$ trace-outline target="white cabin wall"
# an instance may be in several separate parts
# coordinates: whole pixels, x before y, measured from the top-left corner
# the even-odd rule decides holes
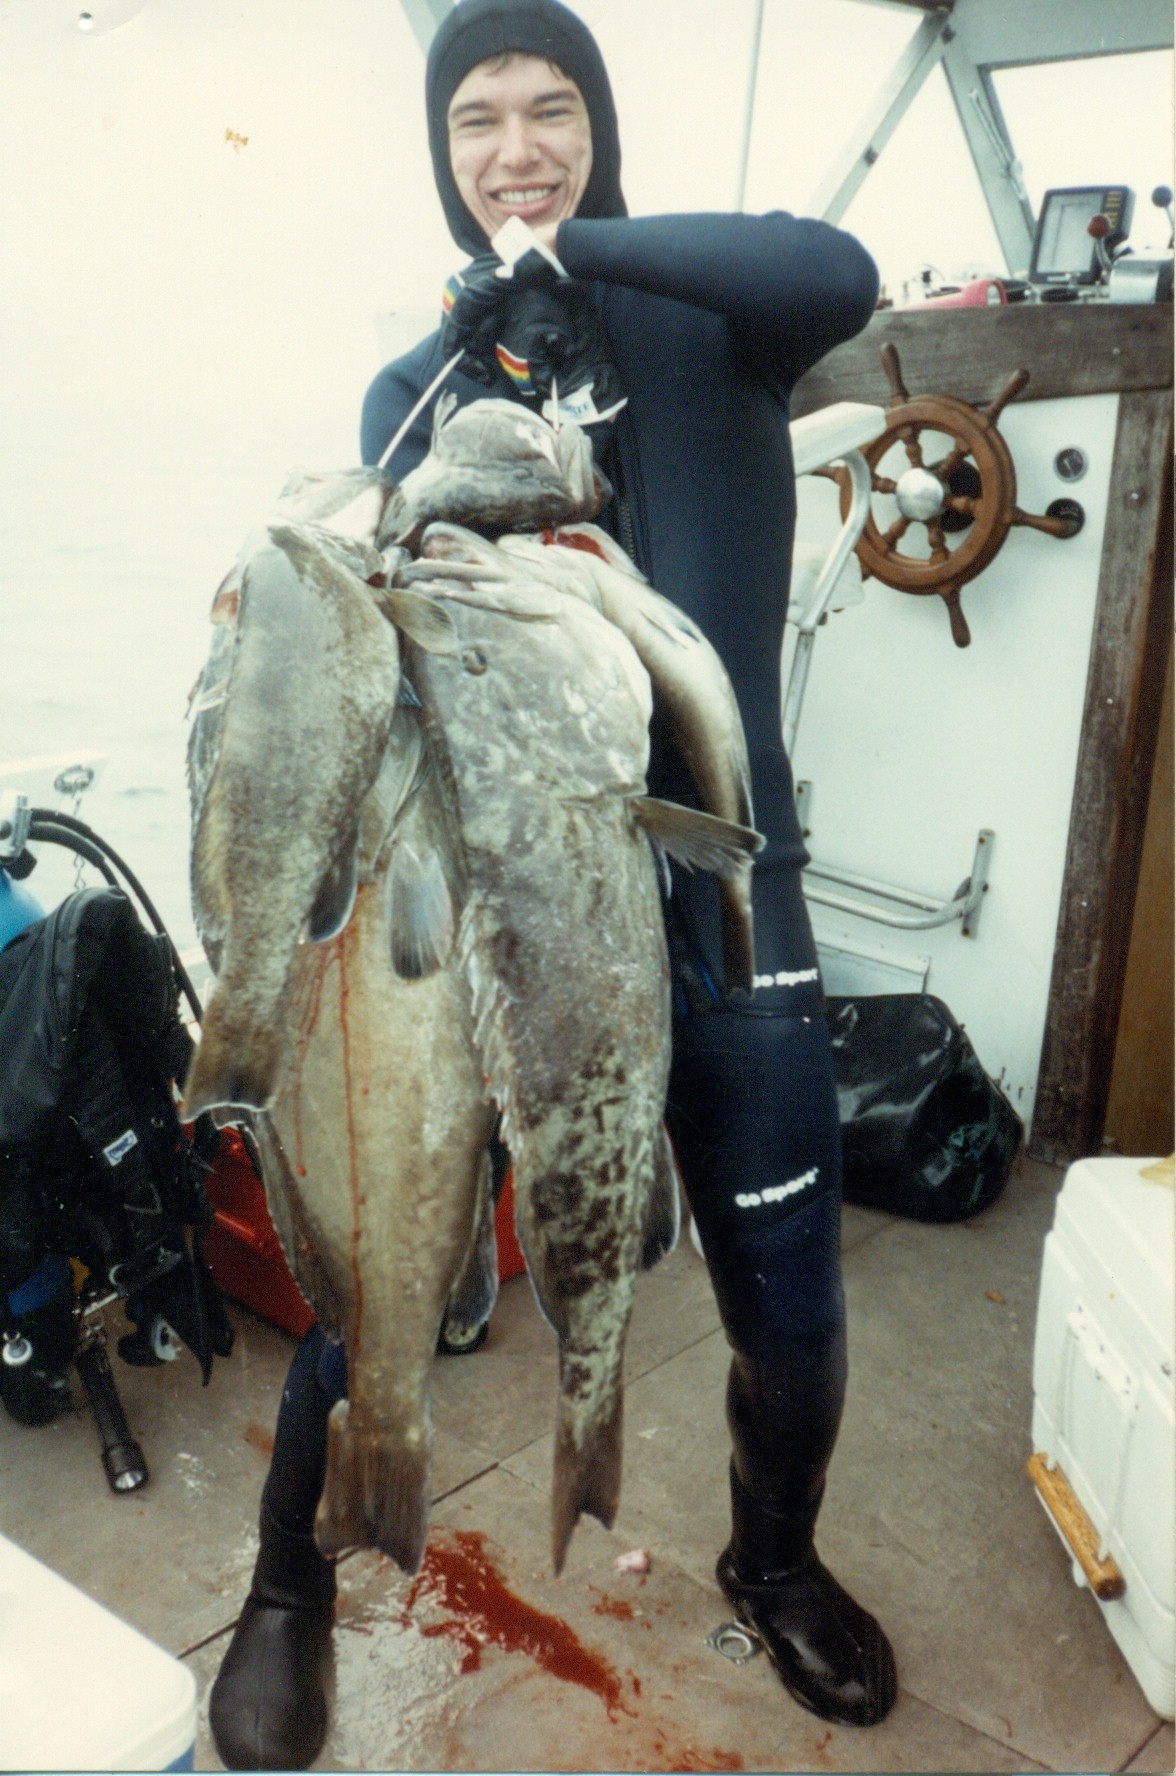
[[[958,922],[929,931],[903,932],[812,904],[814,926],[821,943],[879,951],[917,973],[926,963],[926,984],[965,1024],[987,1071],[1000,1078],[1028,1127],[1032,1116],[1052,968],[1119,399],[1117,395],[1011,405],[1000,421],[1017,469],[1019,505],[1036,513],[1062,495],[1080,500],[1087,516],[1079,536],[1063,542],[1024,528],[1013,529],[995,562],[961,594],[973,639],[969,649],[955,648],[941,599],[909,596],[869,580],[864,604],[833,615],[819,633],[793,758],[794,776],[812,783],[809,848],[818,861],[946,900],[969,873],[978,831],[995,831],[989,882],[976,935],[965,939]],[[836,519],[836,490],[830,482],[808,477],[800,483],[798,537],[808,541],[831,540]],[[1090,468],[1072,487],[1059,480],[1052,465],[1060,448],[1076,445],[1086,453]],[[786,676],[795,634],[790,626],[785,646]],[[879,990],[867,969],[859,990]]]

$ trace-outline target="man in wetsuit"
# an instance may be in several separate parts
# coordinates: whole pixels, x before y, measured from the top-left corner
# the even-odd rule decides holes
[[[812,1535],[844,1401],[847,1341],[839,1262],[840,1132],[815,950],[799,881],[804,852],[780,730],[779,667],[795,515],[787,400],[802,373],[867,322],[878,294],[875,265],[855,240],[830,226],[781,214],[628,218],[619,180],[620,146],[608,77],[592,35],[558,0],[462,0],[439,28],[427,59],[426,94],[434,174],[451,233],[474,260],[460,278],[443,329],[378,375],[363,404],[362,457],[373,464],[450,355],[466,353],[445,384],[463,403],[489,394],[523,398],[495,352],[535,294],[528,273],[497,280],[486,258],[492,237],[512,215],[524,220],[570,275],[543,290],[573,317],[571,346],[551,333],[537,393],[584,378],[628,402],[590,432],[615,496],[600,518],[656,586],[691,613],[721,654],[739,698],[751,759],[756,824],[768,839],[754,872],[758,988],[751,1002],[733,1004],[723,991],[714,879],[677,872],[667,914],[675,969],[674,1054],[667,1117],[733,1355],[727,1401],[731,1437],[732,1536],[718,1563],[718,1582],[741,1616],[757,1628],[787,1689],[805,1706],[828,1720],[866,1726],[884,1718],[897,1693],[893,1655],[882,1629],[836,1582],[816,1556]],[[327,1412],[346,1387],[343,1351],[313,1329],[296,1355],[284,1394],[261,1514],[261,1549],[252,1589],[211,1698],[211,1721],[220,1754],[231,1767],[302,1767],[316,1756],[327,1726],[322,1671],[335,1583],[310,1533],[324,1472]],[[655,722],[650,793],[693,802],[685,765]],[[390,464],[403,477],[427,452],[432,415],[421,414]]]

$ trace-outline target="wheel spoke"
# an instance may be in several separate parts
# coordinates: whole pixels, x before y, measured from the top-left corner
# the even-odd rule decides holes
[[[931,559],[935,561],[943,561],[949,558],[944,531],[942,525],[938,519],[927,520],[926,526],[931,549]]]
[[[911,521],[908,517],[900,516],[880,538],[880,545],[885,553],[889,553],[893,550],[894,546],[903,536],[908,528]]]
[[[1079,527],[1072,518],[1054,517],[1027,513],[1015,507],[1010,522],[1014,526],[1027,526],[1058,538],[1067,538],[1073,535]]]
[[[1004,407],[1019,394],[1029,380],[1029,372],[1022,367],[1012,374],[1000,392],[989,405],[981,410],[991,424],[996,425]]]
[[[896,347],[889,342],[882,347],[881,356],[885,372],[891,388],[891,405],[908,403],[910,397],[903,381],[900,361]]]
[[[873,492],[893,495],[897,489],[897,483],[889,477],[875,474],[873,478]]]
[[[921,468],[925,467],[919,430],[916,426],[903,428],[902,441],[908,458],[912,466]]]
[[[974,518],[977,510],[977,500],[973,497],[962,495],[948,494],[945,501],[946,506],[953,511]]]

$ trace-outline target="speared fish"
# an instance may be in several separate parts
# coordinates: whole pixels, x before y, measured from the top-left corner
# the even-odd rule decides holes
[[[441,1317],[490,1204],[486,1147],[492,1123],[470,1025],[468,988],[455,963],[444,969],[434,952],[413,968],[410,946],[392,966],[389,901],[394,860],[442,848],[437,790],[422,773],[422,738],[413,706],[401,700],[400,634],[411,630],[419,646],[452,646],[452,625],[445,611],[413,591],[368,586],[346,564],[372,537],[320,534],[321,512],[300,526],[278,518],[254,539],[215,601],[214,647],[196,696],[189,755],[193,818],[193,902],[216,977],[184,1095],[187,1115],[216,1106],[245,1118],[260,1151],[269,1207],[293,1273],[323,1326],[348,1343],[349,1396],[332,1415],[318,1534],[325,1552],[377,1544],[409,1571],[420,1565],[427,1526],[431,1425],[428,1381]],[[495,1286],[482,1265],[471,1281],[483,1290],[466,1311],[489,1315]],[[429,907],[429,930],[444,929],[444,913]],[[447,894],[446,885],[428,881],[422,891]]]
[[[741,864],[758,840],[744,828],[657,802],[644,794],[651,701],[648,677],[623,633],[586,602],[539,587],[542,601],[561,598],[559,620],[540,629],[493,609],[454,604],[459,643],[454,655],[413,658],[410,670],[423,704],[427,747],[444,771],[461,834],[466,893],[458,941],[472,991],[475,1036],[512,1158],[517,1230],[540,1307],[558,1335],[560,1384],[553,1481],[553,1555],[559,1571],[578,1515],[586,1510],[611,1527],[618,1502],[621,1464],[622,1356],[637,1272],[674,1245],[679,1187],[662,1122],[670,1056],[669,972],[657,871],[648,835],[678,853],[699,846],[722,868]]]

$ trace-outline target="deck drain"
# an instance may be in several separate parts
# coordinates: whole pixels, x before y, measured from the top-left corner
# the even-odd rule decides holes
[[[729,1622],[720,1625],[706,1637],[705,1644],[731,1662],[737,1665],[744,1665],[763,1650],[763,1643],[754,1631],[737,1622]]]

